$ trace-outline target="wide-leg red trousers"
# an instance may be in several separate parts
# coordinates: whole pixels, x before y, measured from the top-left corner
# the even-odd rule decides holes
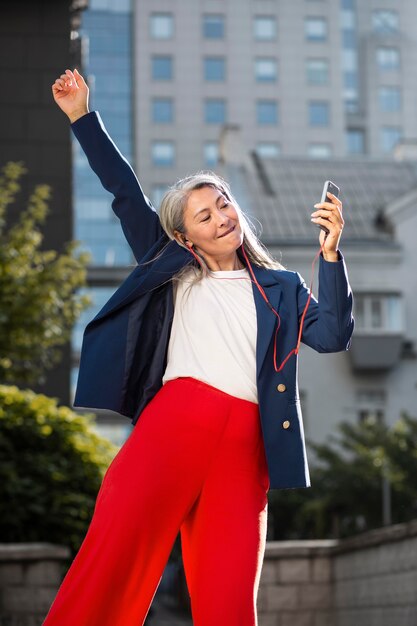
[[[178,378],[165,384],[143,411],[131,434],[108,468],[99,492],[91,525],[47,615],[44,626],[141,626],[144,622],[179,530],[181,534],[184,567],[190,597],[194,626],[257,626],[256,601],[266,541],[268,474],[257,404],[233,396],[192,378]]]

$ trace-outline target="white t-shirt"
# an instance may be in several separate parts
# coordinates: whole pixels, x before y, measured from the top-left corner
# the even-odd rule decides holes
[[[231,395],[257,403],[256,366],[256,341],[257,333],[256,312],[251,281],[247,269],[231,271],[217,271],[190,286],[191,279],[189,274],[180,282],[174,282],[174,315],[169,344],[167,365],[162,382],[181,377],[193,377],[209,384]]]

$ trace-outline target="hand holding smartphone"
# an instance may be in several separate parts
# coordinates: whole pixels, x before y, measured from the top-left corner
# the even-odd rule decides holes
[[[324,184],[321,198],[320,203],[327,202],[331,202],[331,198],[327,197],[327,192],[331,193],[337,197],[339,197],[340,192],[340,188],[331,181],[327,179]],[[329,229],[322,225],[318,224],[319,228],[323,230],[327,234],[329,233]]]

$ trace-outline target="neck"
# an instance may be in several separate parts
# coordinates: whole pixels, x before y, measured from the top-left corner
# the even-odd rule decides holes
[[[225,258],[221,258],[217,259],[204,257],[208,266],[211,271],[231,271],[243,269],[245,266],[240,260],[236,252],[229,257]]]

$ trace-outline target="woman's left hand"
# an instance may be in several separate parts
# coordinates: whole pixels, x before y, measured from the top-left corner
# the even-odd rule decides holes
[[[325,231],[320,229],[320,246],[324,243],[323,252],[323,257],[329,261],[337,261],[339,244],[344,224],[342,213],[342,204],[341,200],[329,192],[327,192],[327,196],[332,200],[313,205],[317,210],[311,214],[311,221],[316,224],[325,226],[330,232],[326,235]]]

